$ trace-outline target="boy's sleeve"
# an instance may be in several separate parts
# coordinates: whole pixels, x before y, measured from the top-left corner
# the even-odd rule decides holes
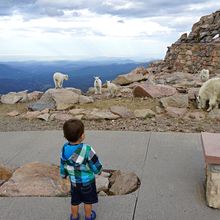
[[[102,164],[100,162],[96,153],[92,147],[91,146],[89,151],[88,158],[88,163],[90,168],[94,174],[100,174],[102,169]]]
[[[60,160],[60,175],[62,178],[66,178],[67,177],[67,173],[64,167],[65,162],[64,161],[62,158],[62,153],[61,151]]]

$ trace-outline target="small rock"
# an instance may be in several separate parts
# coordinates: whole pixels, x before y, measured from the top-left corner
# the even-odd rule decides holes
[[[9,116],[14,117],[19,115],[20,114],[17,110],[13,110],[15,111],[12,111],[6,114]]]
[[[47,121],[49,120],[50,114],[49,113],[45,113],[43,114],[39,114],[41,115],[37,116],[37,118],[42,120]]]
[[[68,113],[75,115],[83,114],[87,111],[84,109],[72,109],[68,111],[70,112]]]
[[[150,118],[155,116],[155,112],[150,109],[138,109],[134,111],[134,114],[136,118]]]
[[[32,111],[34,112],[29,111],[27,113],[26,111],[26,115],[25,113],[22,117],[28,119],[35,119],[42,113],[39,111]]]
[[[101,191],[97,194],[100,196],[107,196],[107,194],[103,191]]]
[[[183,117],[183,116],[187,111],[187,109],[185,108],[181,108],[171,107],[167,107],[166,110],[168,115],[172,117],[176,117],[174,118],[179,117]]]
[[[108,178],[104,177],[100,175],[97,175],[96,180],[96,184],[97,192],[104,191],[104,192],[108,190],[109,182]]]
[[[66,121],[70,119],[71,119],[75,118],[70,114],[66,113],[56,113],[52,114],[50,118],[52,119],[50,120],[54,120],[54,119],[62,121]]]
[[[187,108],[189,103],[188,102],[188,95],[177,94],[172,96],[161,98],[161,100],[160,100],[162,104],[165,108],[170,107],[183,108]]]
[[[110,111],[114,114],[118,115],[123,118],[132,118],[134,117],[134,113],[127,108],[123,106],[112,106],[111,108],[110,106]]]

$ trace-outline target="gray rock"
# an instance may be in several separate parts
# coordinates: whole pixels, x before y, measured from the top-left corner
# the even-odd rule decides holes
[[[61,121],[66,121],[70,119],[71,119],[75,118],[70,114],[66,113],[55,113],[50,116],[50,120],[54,120],[55,119]]]
[[[71,109],[70,111],[69,109],[69,113],[75,115],[85,114],[87,110],[83,109]]]
[[[19,115],[20,114],[17,110],[13,110],[15,111],[12,111],[6,114],[9,116],[14,117]]]
[[[26,102],[27,100],[27,91],[23,91],[21,92],[17,92],[19,93],[13,92],[11,92],[5,95],[2,95],[1,98],[1,102],[4,104],[14,104],[20,102]]]
[[[108,191],[109,181],[109,179],[100,175],[97,175],[96,180],[96,184],[97,192],[104,191],[104,192]]]
[[[189,104],[188,101],[188,97],[187,93],[186,95],[179,94],[175,94],[175,95],[167,97],[161,98],[160,100],[164,108],[165,106],[165,108],[169,107],[186,108],[187,108]]]
[[[93,120],[106,119],[111,120],[120,118],[120,116],[112,113],[108,110],[103,110],[93,109],[93,110],[87,113],[86,114],[83,118],[84,119],[89,120]]]
[[[94,101],[95,100],[91,97],[86,96],[82,95],[80,95],[79,98],[79,102],[80,104],[93,103]]]
[[[169,116],[177,118],[178,117],[182,117],[186,114],[187,110],[186,108],[181,108],[171,107],[167,107],[166,109],[167,113]]]
[[[110,106],[110,111],[114,114],[118,115],[123,118],[132,118],[134,117],[134,113],[130,110],[127,108],[123,106],[112,106],[111,108]]]
[[[136,118],[150,118],[155,116],[155,112],[150,109],[138,109],[134,111],[134,114]]]
[[[43,113],[45,114],[41,114],[37,116],[37,118],[42,120],[47,121],[49,120],[50,114],[48,113]]]
[[[59,110],[64,110],[68,109],[72,107],[77,103],[79,102],[79,95],[71,90],[69,89],[50,89],[50,91],[48,90],[50,93],[52,97],[56,104],[56,109]]]
[[[130,193],[134,191],[138,188],[139,184],[139,180],[136,174],[132,172],[125,172],[118,171],[114,172],[110,179],[110,182],[113,183],[109,191],[114,195],[122,195]]]
[[[73,88],[68,88],[66,89],[50,89],[46,91],[40,99],[40,100],[35,103],[28,105],[28,108],[32,110],[38,110],[40,111],[46,108],[53,110],[57,109],[58,110],[64,110],[72,107],[77,103],[79,102],[79,94],[75,93],[75,89]]]
[[[33,111],[41,111],[45,109],[55,110],[56,106],[54,101],[52,99],[51,102],[45,103],[44,103],[40,101],[39,101],[35,103],[28,104],[27,108],[28,106],[28,110],[29,109]]]

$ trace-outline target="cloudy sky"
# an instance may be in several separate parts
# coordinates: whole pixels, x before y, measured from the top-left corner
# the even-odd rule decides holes
[[[220,9],[220,0],[154,0],[0,0],[0,60],[57,59],[89,59],[99,57],[120,57],[131,58],[137,60],[145,60],[151,58],[163,58],[166,52],[168,46],[175,42],[183,32],[190,32],[192,24],[199,20],[201,16],[209,14]]]

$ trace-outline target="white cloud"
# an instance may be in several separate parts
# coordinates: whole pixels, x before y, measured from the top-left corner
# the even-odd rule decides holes
[[[8,12],[14,11],[10,16],[5,15],[0,17],[0,41],[1,55],[5,54],[30,55],[38,56],[43,55],[63,57],[69,56],[73,57],[94,56],[121,56],[138,57],[146,55],[151,57],[156,56],[162,58],[166,51],[166,47],[177,40],[180,34],[184,32],[189,32],[193,24],[198,21],[201,16],[212,12],[217,9],[220,5],[219,1],[209,0],[186,0],[184,5],[181,1],[170,2],[167,6],[167,0],[147,1],[139,0],[135,1],[129,0],[105,0],[101,1],[95,0],[79,0],[75,1],[69,0],[61,0],[57,1],[45,0],[37,0],[34,4],[28,4],[25,1],[20,1],[19,7],[14,6],[8,8]]]

